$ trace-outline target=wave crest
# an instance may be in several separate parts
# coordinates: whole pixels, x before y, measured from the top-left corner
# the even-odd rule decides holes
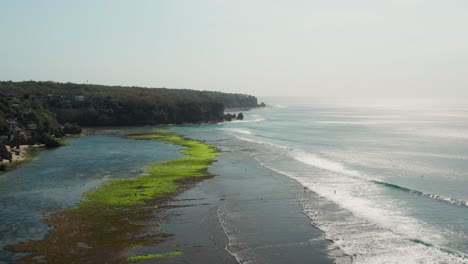
[[[435,194],[425,193],[421,191],[416,190],[404,187],[398,185],[380,181],[373,181],[374,183],[387,187],[414,194],[440,201],[456,205],[467,206],[468,208],[468,201],[460,200],[453,198]]]

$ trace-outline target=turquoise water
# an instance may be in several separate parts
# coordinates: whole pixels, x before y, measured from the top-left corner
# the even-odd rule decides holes
[[[267,98],[273,107],[249,111],[245,121],[220,124],[217,129],[248,145],[251,150],[251,157],[266,168],[298,181],[301,185],[319,195],[320,199],[302,199],[303,210],[310,218],[313,224],[325,232],[327,238],[354,259],[354,263],[468,263],[468,105],[453,101],[401,100],[369,100],[365,101],[335,100],[295,100]]]
[[[73,145],[45,151],[29,163],[13,171],[0,176],[0,262],[10,262],[21,256],[5,250],[2,248],[7,245],[13,245],[25,239],[40,239],[48,232],[49,227],[41,222],[41,218],[49,213],[74,206],[80,199],[82,193],[90,190],[100,185],[107,179],[133,177],[142,173],[145,166],[153,162],[172,159],[180,156],[175,146],[152,141],[127,140],[115,136],[105,135],[92,135],[81,138],[68,140]]]

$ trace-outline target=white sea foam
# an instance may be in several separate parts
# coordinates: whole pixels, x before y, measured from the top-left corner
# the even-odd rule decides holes
[[[344,174],[357,177],[366,178],[365,175],[357,171],[345,168],[344,165],[338,162],[332,161],[325,159],[321,158],[314,154],[305,152],[301,150],[294,150],[289,153],[290,156],[299,161],[318,168],[330,171]]]
[[[263,117],[253,114],[249,116],[248,116],[242,120],[234,120],[230,122],[232,123],[257,123],[265,121],[265,117],[264,119]],[[253,119],[250,119],[251,118]]]
[[[231,134],[231,135],[240,140],[254,143],[267,146],[274,147],[279,149],[288,150],[293,150],[287,147],[271,143],[269,143],[258,140],[252,138],[248,138],[241,136],[233,134]]]
[[[362,218],[370,220],[375,223],[379,223],[386,228],[393,228],[398,227],[400,233],[411,233],[413,229],[408,224],[416,224],[416,220],[407,217],[396,209],[397,205],[387,201],[384,205],[377,204],[375,200],[368,199],[371,197],[379,197],[380,190],[370,182],[361,180],[357,178],[352,178],[337,174],[324,172],[313,175],[319,177],[310,177],[310,175],[297,175],[291,172],[282,171],[281,173],[294,179],[309,189],[317,193],[345,209]],[[387,218],[384,216],[392,216]],[[271,169],[271,166],[266,166]],[[432,236],[426,239],[433,238]]]
[[[345,179],[337,175],[327,175],[326,173],[314,178],[281,170],[261,162],[266,167],[278,173],[291,177],[309,189],[319,194],[323,197],[315,201],[307,199],[300,200],[305,212],[310,218],[312,223],[324,231],[328,239],[332,240],[335,245],[347,254],[353,257],[353,263],[466,263],[464,258],[448,254],[436,248],[431,248],[413,241],[414,240],[443,242],[442,238],[432,229],[399,211],[397,205],[391,202],[381,203],[376,200],[368,200],[369,197],[379,198],[378,189],[370,184],[364,184],[355,179]],[[330,212],[329,207],[333,206],[330,201],[347,210],[336,210]]]
[[[459,205],[468,206],[468,201],[461,200],[443,196],[441,195],[427,193],[419,192],[421,191],[410,190],[410,192],[426,197],[428,197],[432,199],[441,201],[453,204],[455,205]]]
[[[239,120],[235,119],[229,122],[230,123],[259,123],[265,121],[266,119],[258,115],[252,114],[253,115],[248,115],[246,114],[243,120]],[[225,122],[221,122],[217,125],[226,124],[226,122]]]
[[[345,167],[342,163],[319,157],[318,155],[276,144],[264,142],[256,139],[242,137],[235,135],[235,137],[241,140],[272,147],[283,150],[281,153],[303,163],[325,171],[333,172],[342,175],[350,176],[356,179],[363,180],[358,182],[361,184],[368,184],[372,185],[377,181],[382,181],[381,177],[374,175],[372,177],[366,174]],[[426,193],[416,190],[408,189],[409,192],[425,197],[457,205],[461,205],[468,206],[468,201],[453,198],[435,194]],[[449,156],[449,158],[463,158],[456,156]],[[284,171],[279,173],[284,174]],[[436,156],[441,156],[439,155],[433,154]],[[399,188],[405,188],[404,186]]]
[[[245,129],[233,128],[224,128],[220,130],[224,130],[226,131],[238,133],[248,135],[253,135],[253,133],[249,130]]]
[[[283,109],[288,107],[283,105],[278,104],[276,105],[274,105],[272,106],[276,108],[280,108]]]
[[[418,157],[417,156],[441,159],[462,160],[468,160],[467,156],[450,155],[440,153],[400,151],[387,151],[389,150],[379,151],[375,150],[369,151],[335,150],[322,150],[319,154],[326,157],[327,159],[338,160],[361,167],[365,167],[371,169],[378,170],[385,175],[390,175],[403,174],[407,177],[419,177],[422,175],[430,176],[431,175],[437,175],[437,177],[449,180],[457,180],[464,179],[466,174],[462,172],[449,168],[440,166],[438,163],[422,163],[414,162],[414,157]]]
[[[234,123],[257,123],[261,122],[265,120],[264,118],[254,118],[256,119],[252,119],[238,120],[234,120],[230,122]]]
[[[241,256],[240,252],[242,251],[242,246],[240,242],[235,235],[235,233],[230,229],[228,224],[229,220],[232,216],[226,209],[225,207],[220,207],[217,211],[217,215],[221,226],[228,240],[228,244],[226,245],[225,250],[234,257],[239,264],[253,264],[254,262]]]
[[[334,245],[353,258],[354,263],[468,263],[466,258],[460,255],[446,253],[438,247],[447,243],[444,237],[437,228],[410,216],[400,209],[405,206],[400,201],[394,200],[387,196],[383,196],[381,187],[373,182],[371,177],[360,172],[347,168],[344,164],[323,158],[318,155],[299,150],[260,141],[256,139],[246,138],[237,136],[239,139],[264,145],[276,149],[268,153],[275,152],[277,155],[255,155],[256,160],[266,168],[289,177],[321,196],[318,201],[306,199],[301,201],[305,212],[310,218],[312,223],[324,231],[328,239],[332,240]],[[289,157],[301,163],[282,167],[277,164],[278,155],[284,155],[282,160]],[[435,245],[430,247],[424,245],[425,241]],[[330,211],[334,207],[338,208]]]

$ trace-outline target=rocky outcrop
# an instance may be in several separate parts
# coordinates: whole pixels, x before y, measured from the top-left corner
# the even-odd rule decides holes
[[[242,112],[240,113],[236,116],[236,114],[231,114],[229,113],[224,115],[224,120],[226,121],[239,120],[243,120],[244,118],[244,116]]]
[[[42,144],[44,144],[46,148],[53,148],[61,146],[61,144],[49,134],[45,133],[43,133],[38,137],[38,141]]]
[[[224,120],[227,121],[232,121],[235,115],[229,113],[224,115]]]
[[[12,158],[12,153],[9,152],[6,146],[7,145],[1,144],[0,145],[0,156],[2,159],[3,161],[3,159],[8,160],[11,162]]]

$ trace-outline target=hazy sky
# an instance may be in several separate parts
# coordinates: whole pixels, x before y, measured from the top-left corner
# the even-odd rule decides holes
[[[99,1],[0,0],[0,80],[51,80],[63,82],[91,83],[214,90],[264,95],[338,96],[468,96],[468,1],[464,0],[233,0],[157,0]]]

